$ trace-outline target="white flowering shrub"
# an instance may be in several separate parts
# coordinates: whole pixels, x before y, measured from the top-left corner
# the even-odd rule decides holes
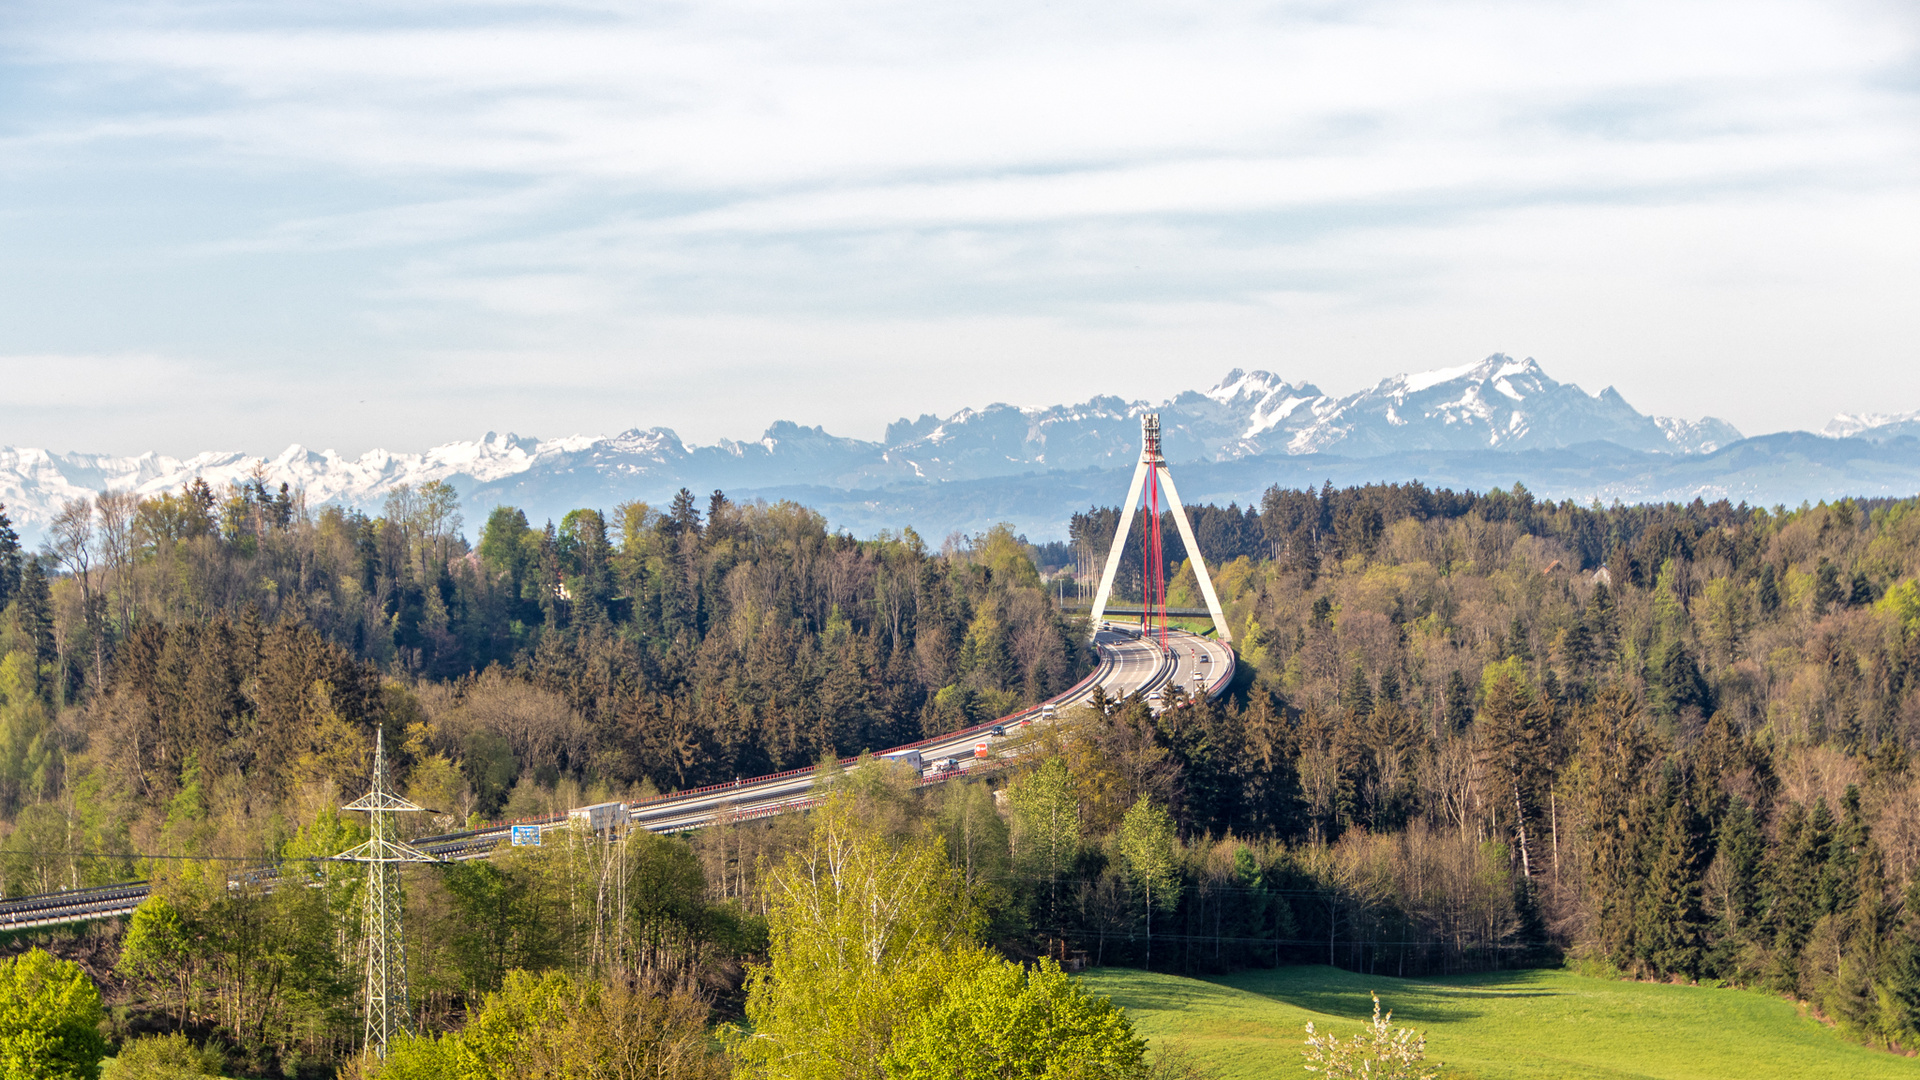
[[[1425,1037],[1409,1029],[1390,1027],[1391,1012],[1383,1014],[1378,994],[1373,994],[1373,1019],[1368,1030],[1344,1042],[1335,1035],[1316,1033],[1312,1021],[1306,1024],[1305,1070],[1318,1073],[1332,1080],[1435,1080],[1437,1073],[1419,1071],[1425,1056]]]

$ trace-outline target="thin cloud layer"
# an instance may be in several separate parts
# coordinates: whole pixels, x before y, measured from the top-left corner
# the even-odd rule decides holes
[[[1042,403],[1096,390],[1164,395],[1234,366],[1266,366],[1344,390],[1388,374],[1512,350],[1595,389],[1611,381],[1650,412],[1724,413],[1749,430],[1810,425],[1893,392],[1920,407],[1913,367],[1916,215],[1916,16],[1895,3],[839,4],[417,4],[40,4],[4,35],[11,105],[0,105],[1,258],[0,355],[155,355],[212,377],[235,370],[339,391],[214,417],[192,437],[245,445],[422,443],[504,426],[554,433],[666,422],[691,437],[739,436],[778,416],[870,435],[895,414],[1006,399]],[[90,450],[185,449],[160,389],[153,423],[59,429]],[[369,370],[422,404],[414,431],[343,403]],[[47,439],[31,403],[0,405],[7,443]],[[1808,392],[1778,386],[1817,360],[1826,379]],[[477,388],[436,395],[449,364]]]

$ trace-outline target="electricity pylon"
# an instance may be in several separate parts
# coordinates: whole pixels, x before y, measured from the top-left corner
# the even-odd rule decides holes
[[[1147,559],[1143,612],[1153,607],[1156,598],[1153,594],[1158,584],[1162,634],[1165,628],[1164,595],[1164,564],[1155,567],[1153,554],[1158,547],[1158,496],[1163,491],[1213,621],[1218,641],[1231,643],[1231,634],[1190,524],[1160,449],[1160,415],[1150,412],[1142,416],[1143,450],[1119,516],[1117,531],[1104,568],[1091,613],[1091,627],[1096,634],[1106,607],[1127,541],[1134,512],[1146,486],[1148,493],[1149,534],[1146,545]],[[1148,619],[1143,613],[1143,629]]]
[[[390,813],[419,812],[424,809],[389,790],[382,732],[377,728],[372,789],[365,795],[341,808],[370,814],[370,839],[334,858],[368,864],[364,912],[366,950],[364,1047],[384,1060],[391,1037],[411,1031],[408,1009],[408,978],[402,917],[404,904],[399,864],[411,862],[440,862],[438,858],[394,838]]]

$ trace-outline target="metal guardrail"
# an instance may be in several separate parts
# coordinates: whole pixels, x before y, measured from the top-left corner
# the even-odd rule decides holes
[[[149,894],[149,882],[143,881],[0,900],[0,933],[130,915]],[[480,828],[420,838],[413,843],[431,853],[456,860],[485,857],[507,839],[513,825],[555,825],[568,820],[565,813],[491,823]],[[1087,677],[1048,701],[996,719],[880,752],[876,757],[892,755],[941,743],[970,738],[1042,714],[1045,707],[1078,698],[1111,674],[1116,664],[1112,654],[1102,649],[1100,661]],[[818,765],[650,797],[625,804],[630,820],[638,820],[643,813],[726,791],[742,792],[811,774]],[[678,818],[668,818],[666,832],[700,827],[723,813],[735,821],[753,820],[807,808],[819,798],[802,794],[763,806],[734,808],[729,802],[704,815],[707,821],[669,824]],[[1004,760],[978,763],[966,769],[922,777],[922,785],[937,784],[1008,764]],[[1237,658],[1228,648],[1222,671],[1215,670],[1207,693],[1216,697],[1231,685]],[[242,872],[241,879],[278,876],[272,867],[266,865]],[[856,764],[858,757],[839,759],[843,766]],[[1141,641],[1137,633],[1127,635]]]

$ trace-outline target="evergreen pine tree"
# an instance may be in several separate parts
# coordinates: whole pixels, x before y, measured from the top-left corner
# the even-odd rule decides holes
[[[1588,881],[1595,921],[1593,932],[1603,954],[1616,966],[1631,966],[1635,952],[1635,910],[1642,888],[1640,837],[1645,827],[1644,773],[1653,753],[1641,729],[1641,715],[1630,691],[1616,683],[1603,689],[1593,704],[1581,710],[1580,757],[1587,780],[1583,812],[1591,847]]]
[[[1816,568],[1814,598],[1816,611],[1823,613],[1833,605],[1843,600],[1847,595],[1839,579],[1839,568],[1822,555]]]
[[[1880,979],[1879,1011],[1875,1026],[1878,1033],[1889,1042],[1909,1048],[1920,1047],[1920,879],[1908,886],[1895,934],[1884,953]]]
[[[1390,667],[1380,675],[1378,699],[1383,702],[1396,703],[1401,700],[1401,686],[1398,674]]]
[[[1474,714],[1473,692],[1463,673],[1456,669],[1448,675],[1444,697],[1445,713],[1449,728],[1455,732],[1463,731],[1470,724]]]
[[[1770,987],[1779,991],[1797,993],[1800,987],[1801,953],[1821,913],[1819,900],[1820,884],[1828,857],[1834,822],[1823,798],[1819,798],[1810,811],[1798,803],[1790,805],[1782,820],[1769,865],[1766,925],[1772,936],[1772,957],[1765,976]]]
[[[1506,656],[1516,658],[1525,663],[1529,664],[1534,660],[1526,628],[1520,616],[1516,614],[1511,622],[1505,648]]]
[[[1761,613],[1771,615],[1779,608],[1780,598],[1775,570],[1771,563],[1763,563],[1760,570],[1757,591],[1757,600]]]
[[[559,629],[567,624],[567,603],[562,594],[563,584],[561,554],[554,523],[549,519],[538,542],[538,578],[537,582],[538,600],[544,625],[550,629]]]
[[[1749,957],[1756,945],[1762,911],[1762,862],[1766,846],[1753,810],[1743,799],[1733,798],[1722,818],[1714,861],[1721,891],[1714,897],[1716,912],[1712,931],[1713,943],[1705,971],[1724,979],[1743,981],[1751,977]]]
[[[701,517],[693,495],[689,490],[683,487],[673,497],[667,517],[675,534],[686,532],[698,533],[701,528]]]
[[[1859,886],[1862,860],[1869,842],[1869,834],[1857,786],[1849,785],[1843,794],[1841,819],[1834,829],[1827,860],[1820,874],[1818,892],[1818,913],[1822,915],[1847,913],[1855,909],[1860,900]]]
[[[1694,659],[1681,641],[1674,639],[1667,642],[1657,654],[1650,683],[1656,710],[1663,716],[1676,717],[1690,712],[1702,717],[1712,711],[1712,692]]]
[[[1676,974],[1697,980],[1704,962],[1707,921],[1700,904],[1700,830],[1698,821],[1683,796],[1683,790],[1677,779],[1669,780],[1663,827],[1658,835],[1649,839],[1654,848],[1648,861],[1645,891],[1637,912],[1636,936],[1640,957],[1652,972],[1663,975]]]
[[[1597,663],[1604,667],[1613,661],[1618,637],[1617,616],[1611,588],[1603,582],[1596,583],[1586,609],[1585,618],[1590,634],[1593,655]]]
[[[1516,876],[1512,883],[1512,900],[1516,925],[1513,937],[1522,950],[1521,963],[1537,963],[1552,956],[1551,939],[1535,880],[1524,876]]]
[[[1374,710],[1374,694],[1365,672],[1362,668],[1356,665],[1351,671],[1341,696],[1340,704],[1350,722],[1354,722],[1371,715]]]
[[[716,528],[724,533],[727,529],[728,521],[727,516],[733,505],[721,489],[716,489],[710,494],[706,516],[706,522],[710,542],[716,542],[723,537],[715,534]]]
[[[5,511],[5,505],[0,503],[0,611],[4,609],[21,586],[22,566],[22,555],[18,535]]]
[[[1271,693],[1255,688],[1239,723],[1245,749],[1240,763],[1244,825],[1254,833],[1287,836],[1301,831],[1296,738],[1282,708],[1276,706]]]
[[[1857,571],[1853,574],[1850,584],[1847,602],[1849,606],[1865,606],[1871,604],[1875,599],[1872,585],[1864,571]]]
[[[24,561],[20,585],[16,598],[15,615],[19,629],[34,645],[37,662],[42,665],[54,663],[58,658],[58,644],[55,638],[51,591],[41,563],[38,559],[30,557]]]
[[[1545,766],[1546,737],[1550,716],[1546,705],[1532,693],[1514,669],[1518,666],[1512,661],[1488,667],[1488,684],[1478,719],[1489,780],[1489,798],[1495,802],[1498,819],[1511,829],[1523,876],[1533,875],[1533,842],[1539,831],[1535,821],[1540,815],[1539,794]]]

